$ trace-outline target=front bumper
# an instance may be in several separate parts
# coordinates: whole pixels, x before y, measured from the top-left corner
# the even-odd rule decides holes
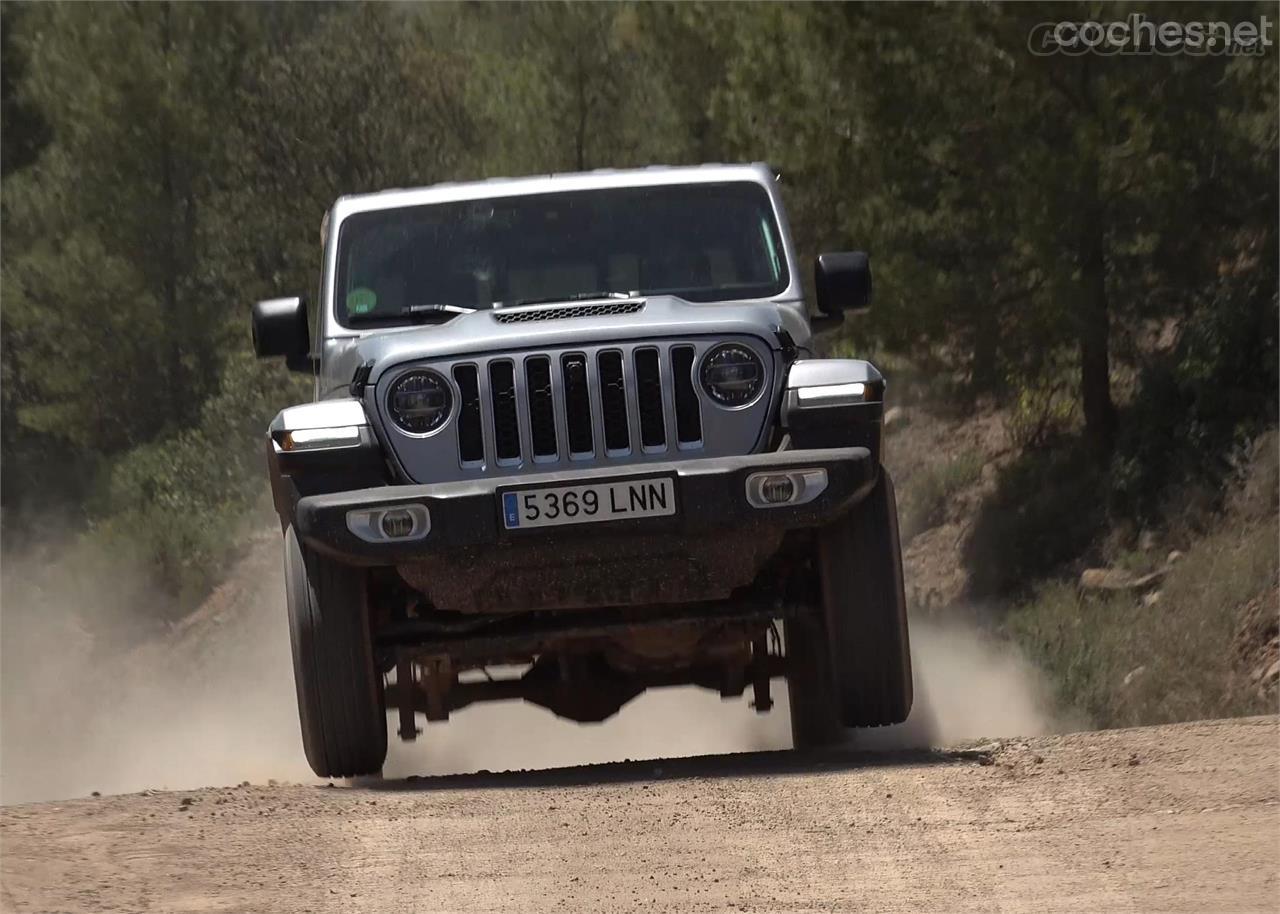
[[[487,546],[536,542],[542,547],[629,534],[659,534],[687,537],[708,536],[723,528],[742,535],[757,526],[783,530],[820,527],[842,514],[868,494],[878,478],[879,468],[866,447],[844,447],[650,463],[621,470],[609,467],[434,484],[389,486],[301,497],[294,508],[294,524],[301,539],[314,549],[352,565],[387,566],[416,561],[426,555]],[[616,520],[524,530],[506,530],[501,519],[500,492],[562,485],[624,481],[664,476],[674,479],[677,511],[673,516]],[[793,471],[812,468],[826,470],[827,486],[815,499],[803,505],[757,508],[748,501],[745,482],[752,473]],[[348,529],[348,512],[421,504],[430,514],[430,529],[425,537],[411,541],[368,542]]]

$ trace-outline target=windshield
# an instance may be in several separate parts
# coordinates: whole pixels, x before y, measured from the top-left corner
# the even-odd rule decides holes
[[[787,288],[788,274],[779,233],[767,192],[756,183],[729,183],[587,190],[435,204],[355,214],[344,221],[340,230],[335,298],[337,317],[342,324],[397,324],[428,315],[447,320],[461,309],[485,309],[537,301],[560,301],[600,294],[671,294],[691,301],[706,302],[774,296]]]

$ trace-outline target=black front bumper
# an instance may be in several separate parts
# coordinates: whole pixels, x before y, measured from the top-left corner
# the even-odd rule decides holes
[[[737,534],[758,526],[787,529],[820,527],[847,511],[872,489],[880,469],[865,446],[776,452],[744,456],[650,463],[621,470],[609,467],[492,478],[437,484],[388,486],[302,497],[296,504],[293,521],[300,537],[314,549],[350,564],[377,566],[408,562],[427,554],[471,547],[536,540],[542,545],[607,537],[620,533],[666,533],[688,536],[714,535],[718,529],[732,528]],[[625,481],[665,476],[675,480],[676,512],[673,516],[615,520],[523,530],[504,529],[500,501],[501,492],[566,485]],[[827,487],[812,501],[803,505],[757,508],[746,499],[746,478],[756,472],[800,470],[819,467],[827,472]],[[404,542],[368,542],[349,530],[348,511],[411,505],[423,505],[430,513],[430,532],[422,539]]]

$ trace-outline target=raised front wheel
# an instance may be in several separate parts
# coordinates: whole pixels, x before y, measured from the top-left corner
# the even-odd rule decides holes
[[[320,556],[300,543],[291,525],[284,538],[286,587],[293,661],[304,752],[313,771],[320,777],[346,777],[379,774],[388,749],[382,679],[375,668],[369,622],[367,573]]]
[[[798,748],[838,742],[842,727],[876,727],[904,722],[912,706],[913,689],[895,493],[889,474],[882,470],[879,482],[863,502],[817,535],[822,609],[819,616],[787,625],[793,739]]]

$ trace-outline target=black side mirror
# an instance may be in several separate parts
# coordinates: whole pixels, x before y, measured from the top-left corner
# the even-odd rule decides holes
[[[313,363],[310,353],[310,339],[305,298],[300,297],[290,297],[256,302],[252,308],[252,335],[255,354],[260,358],[284,356],[287,368],[296,371],[312,371]]]
[[[822,253],[815,260],[815,282],[817,305],[822,314],[832,316],[840,315],[847,311],[863,311],[870,307],[872,296],[872,280],[868,254],[864,252]]]

